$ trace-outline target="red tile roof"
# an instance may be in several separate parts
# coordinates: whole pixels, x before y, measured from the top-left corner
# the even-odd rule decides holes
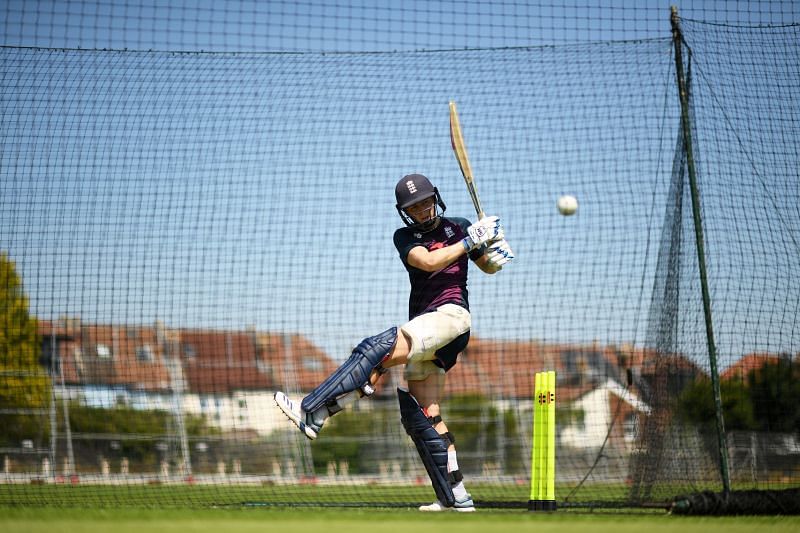
[[[170,330],[160,326],[123,326],[105,325],[39,321],[39,333],[45,343],[54,336],[58,343],[65,384],[97,384],[125,386],[137,390],[157,391],[170,390],[174,385],[167,363],[170,358],[179,361],[183,376],[185,390],[206,393],[225,393],[235,390],[276,388],[290,382],[301,390],[310,390],[336,368],[336,363],[308,340],[299,335],[269,334],[254,331]]]
[[[302,335],[248,331],[225,331],[205,329],[170,329],[158,324],[154,326],[94,324],[82,324],[79,320],[55,321],[38,320],[39,333],[45,343],[54,338],[58,344],[65,384],[100,384],[149,391],[171,390],[175,384],[166,362],[178,361],[186,392],[225,394],[235,390],[283,389],[309,391],[324,380],[339,364]],[[624,384],[626,370],[632,369],[641,375],[653,374],[658,366],[669,369],[670,375],[683,375],[689,378],[706,373],[689,358],[681,354],[659,355],[655,350],[590,344],[546,344],[535,341],[490,340],[473,337],[456,365],[447,376],[446,394],[482,394],[489,397],[529,399],[533,396],[534,373],[554,369],[559,375],[559,398],[573,399],[610,378]],[[730,378],[779,360],[777,356],[764,353],[753,353],[745,356],[723,372],[722,378]],[[378,395],[392,394],[399,377],[391,374],[378,387]]]
[[[764,353],[752,353],[744,356],[726,369],[720,375],[720,379],[729,379],[746,377],[752,371],[761,369],[766,363],[775,364],[780,363],[780,358],[774,354]]]

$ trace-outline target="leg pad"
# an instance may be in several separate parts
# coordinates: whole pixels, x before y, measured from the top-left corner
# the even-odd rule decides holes
[[[401,416],[401,421],[407,433],[414,443],[431,480],[432,486],[438,499],[447,507],[452,507],[455,503],[455,498],[452,491],[451,477],[448,471],[448,443],[435,430],[416,399],[407,391],[398,388],[398,394]]]
[[[377,335],[364,339],[353,351],[350,356],[341,366],[313,391],[302,400],[301,407],[305,413],[314,413],[323,406],[327,407],[328,415],[338,412],[337,398],[354,391],[360,391],[365,395],[370,395],[374,390],[369,382],[371,373],[375,370],[382,371],[381,363],[388,357],[397,340],[397,328],[393,327]]]

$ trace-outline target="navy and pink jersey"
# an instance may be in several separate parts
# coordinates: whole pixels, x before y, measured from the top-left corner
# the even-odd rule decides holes
[[[411,227],[404,227],[397,230],[394,235],[394,243],[409,275],[411,287],[409,302],[409,320],[423,313],[432,311],[444,304],[453,303],[469,309],[467,283],[468,257],[464,255],[446,267],[436,272],[426,272],[408,264],[408,254],[415,246],[423,246],[430,251],[458,243],[466,236],[466,230],[470,224],[468,220],[459,217],[443,218],[438,227],[426,233]],[[480,250],[474,250],[468,255],[472,260],[476,259],[484,253]]]

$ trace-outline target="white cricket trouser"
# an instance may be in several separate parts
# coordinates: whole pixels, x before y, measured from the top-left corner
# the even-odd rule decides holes
[[[435,352],[448,344],[456,338],[470,330],[471,324],[471,315],[465,308],[455,304],[445,304],[431,312],[420,315],[401,326],[400,330],[410,338],[411,346],[404,374],[407,381],[420,381],[433,374],[444,373],[444,369],[434,364]]]

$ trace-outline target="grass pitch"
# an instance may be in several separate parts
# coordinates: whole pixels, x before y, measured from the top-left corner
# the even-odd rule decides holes
[[[451,531],[458,533],[692,533],[762,533],[800,531],[800,517],[739,517],[701,518],[669,515],[665,511],[649,509],[597,510],[575,507],[551,513],[533,513],[523,509],[493,509],[479,506],[476,513],[420,513],[415,506],[432,500],[431,487],[373,487],[368,491],[346,487],[298,486],[181,486],[17,485],[0,485],[0,530],[4,533],[125,533],[158,532],[223,533],[275,532],[280,533],[350,533],[361,530],[377,533],[401,531],[417,533]],[[316,502],[350,502],[337,506],[321,507]],[[527,501],[521,493],[514,501]]]
[[[547,514],[538,514],[520,510],[480,510],[473,514],[453,513],[421,513],[413,509],[280,508],[258,509],[175,509],[165,510],[143,509],[74,509],[0,507],[0,530],[9,533],[107,533],[140,533],[144,531],[206,533],[242,533],[257,532],[302,533],[313,532],[334,533],[367,530],[374,533],[386,533],[400,531],[428,532],[455,531],[462,533],[526,532],[547,533],[569,533],[585,531],[597,533],[712,533],[792,532],[800,530],[800,517],[738,517],[704,518],[671,516],[665,513],[640,512],[626,513],[561,511]]]

